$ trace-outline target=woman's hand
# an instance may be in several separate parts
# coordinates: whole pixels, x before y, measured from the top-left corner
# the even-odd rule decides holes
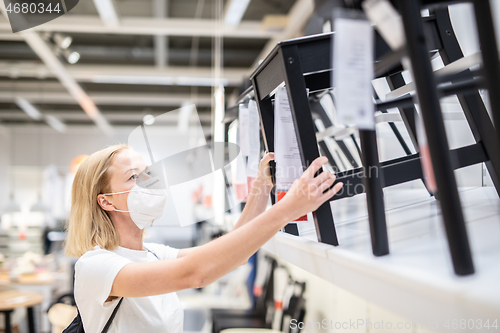
[[[335,195],[342,187],[343,183],[339,182],[333,187],[324,193],[335,181],[336,176],[327,171],[324,171],[316,177],[313,175],[320,169],[322,165],[328,162],[327,158],[323,156],[315,159],[309,167],[304,172],[300,178],[295,180],[285,196],[278,202],[283,205],[287,205],[287,210],[290,214],[289,219],[294,220],[318,208],[326,201]]]
[[[272,152],[270,153],[265,153],[265,154],[261,160],[259,165],[258,176],[257,178],[260,178],[261,182],[264,187],[268,192],[272,189],[273,185],[270,168],[269,162],[274,159],[274,153]]]

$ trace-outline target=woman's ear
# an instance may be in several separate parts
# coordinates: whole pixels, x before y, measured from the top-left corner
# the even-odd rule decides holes
[[[100,193],[97,197],[97,201],[101,208],[107,211],[115,211],[116,208],[114,206],[108,199],[105,195],[101,194]]]

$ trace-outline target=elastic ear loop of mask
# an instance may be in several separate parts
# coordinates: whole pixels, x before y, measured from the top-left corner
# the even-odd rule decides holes
[[[110,193],[104,193],[101,195],[110,195],[121,194],[133,191],[131,190],[127,190],[129,191],[125,191]],[[132,212],[148,216],[154,216],[149,214],[144,213],[131,211],[119,210],[115,208],[115,211],[122,212]],[[151,195],[162,196],[161,194],[149,193],[147,193]]]
[[[125,191],[110,193],[102,193],[102,195],[112,195],[121,194],[134,191],[132,190],[127,190],[129,191]],[[166,195],[161,194],[145,192],[149,195],[162,196],[168,196],[165,194]],[[139,189],[140,190],[135,190],[135,191],[140,192],[141,192],[145,193]],[[142,190],[144,190],[143,188]]]

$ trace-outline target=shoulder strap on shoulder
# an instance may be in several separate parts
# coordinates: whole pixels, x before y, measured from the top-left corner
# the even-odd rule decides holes
[[[123,296],[113,311],[112,315],[111,316],[108,320],[108,321],[104,327],[102,331],[102,333],[107,333],[112,322],[123,300]]]
[[[123,297],[122,297],[115,308],[114,309],[112,314],[108,320],[102,331],[102,333],[107,333],[112,322],[123,300]],[[77,317],[81,317],[79,311],[78,307],[75,301],[75,305],[77,310]],[[74,272],[73,281],[73,286],[75,283],[75,278],[76,272]],[[80,318],[80,323],[81,321],[81,319]]]
[[[160,260],[158,256],[153,252],[151,251],[147,248],[145,248],[146,250],[152,254],[159,260]]]

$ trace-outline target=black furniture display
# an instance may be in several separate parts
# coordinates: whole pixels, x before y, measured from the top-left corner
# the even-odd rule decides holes
[[[406,54],[411,61],[418,100],[426,131],[434,171],[437,183],[437,195],[440,204],[454,268],[457,275],[473,274],[474,270],[461,206],[453,170],[479,163],[485,162],[496,189],[500,194],[500,140],[477,89],[488,88],[491,96],[495,96],[491,102],[495,123],[500,118],[495,98],[500,96],[499,85],[500,75],[495,75],[498,65],[498,52],[493,32],[485,33],[480,37],[481,45],[488,45],[483,51],[483,70],[478,72],[466,70],[450,75],[436,78],[430,64],[430,56],[438,52],[446,64],[463,57],[451,25],[445,1],[424,1],[422,5],[431,6],[429,17],[421,17],[422,2],[400,0],[395,2],[403,18],[407,43],[407,48],[392,52],[377,34],[375,77],[385,77],[393,90],[403,86],[401,59]],[[274,151],[274,115],[272,100],[275,89],[284,84],[287,90],[303,166],[305,168],[320,155],[316,134],[306,88],[311,94],[331,88],[331,46],[333,34],[327,33],[280,42],[259,66],[251,76],[259,111],[265,146],[268,151]],[[382,255],[389,253],[382,188],[423,178],[414,119],[416,101],[410,94],[390,100],[375,102],[375,109],[383,112],[393,108],[398,108],[417,153],[404,156],[392,160],[379,162],[378,157],[375,131],[360,131],[360,144],[363,166],[339,173],[336,180],[344,183],[344,188],[331,199],[336,200],[366,192],[373,254]],[[457,95],[476,142],[471,145],[450,150],[448,144],[439,102],[440,97]],[[329,201],[313,213],[318,241],[333,245],[339,245]],[[487,15],[488,9],[474,2],[477,13],[488,16],[487,22],[478,22],[478,31],[488,30],[491,14]],[[378,177],[371,177],[365,170],[379,166]],[[350,2],[360,5],[361,1]]]
[[[268,317],[267,319],[268,308],[274,303],[273,299],[274,283],[274,270],[278,263],[272,258],[267,256],[263,258],[269,266],[265,280],[265,282],[262,287],[262,294],[257,297],[253,308],[249,310],[219,309],[211,309],[212,321],[212,332],[217,333],[226,328],[239,328],[243,327],[252,328],[270,328],[271,323]]]

